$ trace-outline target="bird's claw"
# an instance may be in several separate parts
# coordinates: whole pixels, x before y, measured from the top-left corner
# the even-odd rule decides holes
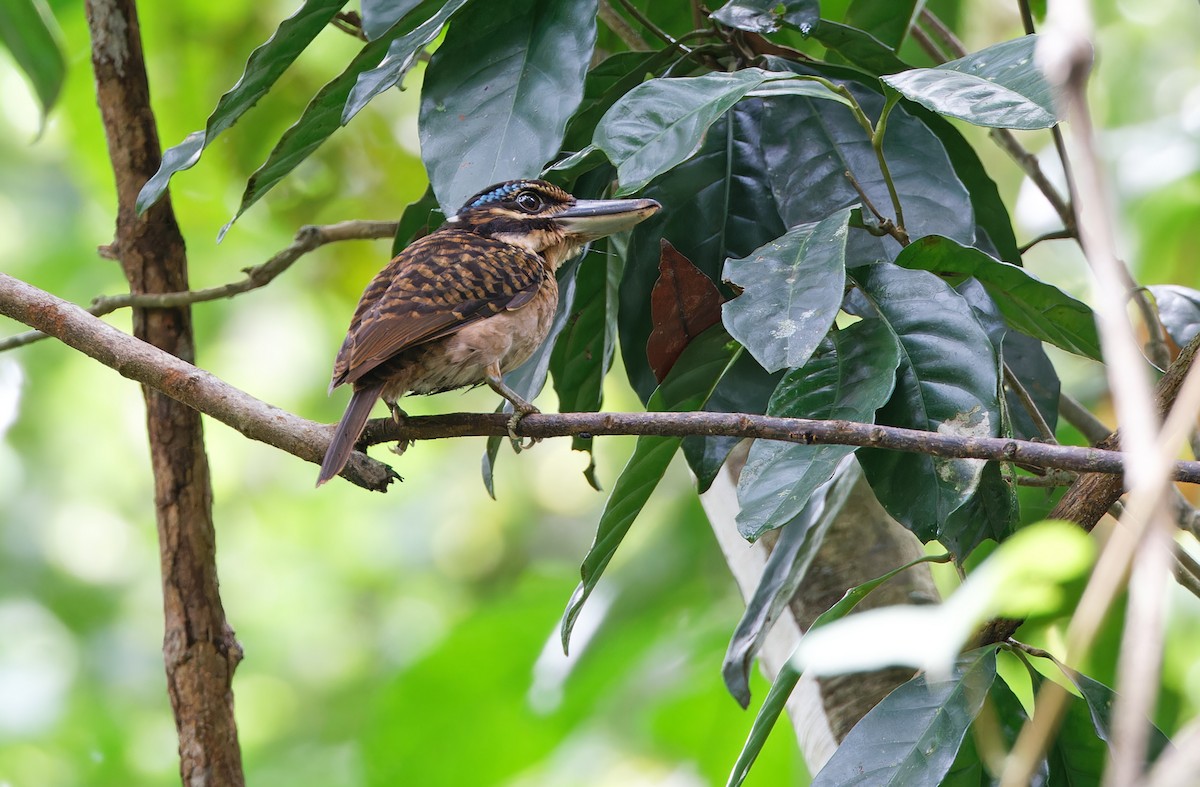
[[[516,427],[525,416],[534,413],[540,412],[536,407],[531,407],[527,410],[517,410],[507,422],[507,428],[508,436],[512,445],[514,452],[518,454],[540,442],[540,438],[532,437],[528,437],[528,443],[525,443],[523,438],[516,434]]]

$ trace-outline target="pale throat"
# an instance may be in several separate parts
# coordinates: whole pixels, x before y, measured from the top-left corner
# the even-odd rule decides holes
[[[525,249],[540,257],[550,271],[555,272],[562,263],[574,256],[585,246],[585,241],[568,238],[557,232],[550,230],[544,230],[533,233],[497,233],[493,236],[502,242]]]

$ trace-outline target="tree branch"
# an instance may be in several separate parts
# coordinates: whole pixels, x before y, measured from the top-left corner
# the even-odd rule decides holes
[[[1057,445],[1011,439],[966,437],[845,421],[826,421],[731,413],[698,412],[656,413],[580,413],[527,415],[516,427],[519,436],[540,438],[577,435],[742,436],[811,444],[853,445],[958,458],[988,459],[1102,475],[1124,473],[1125,461],[1119,450]],[[0,313],[38,328],[129,378],[150,386],[226,424],[250,438],[264,442],[315,464],[320,462],[333,428],[308,421],[266,404],[205,371],[146,345],[70,303],[0,272]],[[453,437],[507,435],[507,415],[494,413],[407,417],[401,425],[386,417],[369,421],[359,444],[368,445],[401,440],[422,440]],[[396,477],[389,467],[356,452],[342,475],[363,488],[381,491]],[[1200,484],[1200,461],[1178,462],[1173,466],[1178,480]],[[1200,343],[1199,336],[1186,357],[1171,367],[1186,369]],[[1119,476],[1112,481],[1120,489]]]
[[[329,225],[311,225],[302,227],[296,234],[293,243],[260,265],[244,269],[245,279],[206,289],[164,293],[127,293],[96,297],[86,311],[95,316],[101,316],[123,308],[168,308],[231,297],[266,286],[302,256],[326,244],[348,240],[389,238],[395,235],[397,223],[382,221],[347,221]],[[11,336],[0,341],[0,353],[47,338],[47,334],[37,330]]]

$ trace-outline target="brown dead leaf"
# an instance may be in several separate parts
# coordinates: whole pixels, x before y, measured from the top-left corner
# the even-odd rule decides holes
[[[715,283],[664,238],[661,242],[660,274],[651,292],[651,311],[652,331],[647,343],[648,360],[657,380],[661,383],[689,342],[705,330],[721,320],[721,306],[723,299]]]

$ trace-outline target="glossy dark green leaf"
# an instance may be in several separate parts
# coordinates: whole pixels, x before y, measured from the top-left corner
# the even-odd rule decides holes
[[[878,316],[892,328],[903,350],[892,400],[875,414],[878,423],[961,436],[997,436],[1000,426],[998,365],[994,348],[966,301],[947,284],[926,271],[911,271],[886,263],[851,270],[849,276],[859,287]],[[873,489],[888,512],[925,541],[938,538],[951,513],[970,500],[978,488],[985,462],[978,460],[951,459],[867,449],[857,453]]]
[[[380,37],[393,25],[421,4],[422,0],[362,0],[361,4],[362,20],[363,29],[369,39],[374,39]]]
[[[385,56],[378,66],[360,74],[346,102],[340,122],[345,125],[375,97],[400,83],[415,63],[417,55],[438,36],[451,16],[465,4],[468,0],[449,0],[439,11],[412,31],[392,41]]]
[[[901,350],[892,331],[878,319],[864,319],[842,330],[833,331],[805,366],[786,373],[766,408],[769,415],[827,420],[840,419],[872,423],[877,409],[887,402],[892,392]],[[741,509],[736,517],[740,534],[753,541],[766,531],[790,520],[804,507],[812,492],[829,479],[841,460],[856,449],[852,446],[808,445],[779,441],[755,440],[739,480],[738,495]]]
[[[580,150],[588,146],[592,139],[596,126],[605,113],[620,98],[646,79],[648,75],[655,75],[668,64],[682,56],[675,48],[669,48],[650,52],[619,52],[610,56],[589,71],[586,78],[583,97],[578,108],[568,124],[563,138],[563,149],[571,151]]]
[[[1175,343],[1181,347],[1187,345],[1200,331],[1200,291],[1177,285],[1155,285],[1148,288],[1153,295],[1158,307],[1159,318],[1168,334]]]
[[[1099,787],[1109,755],[1108,746],[1097,734],[1090,721],[1087,704],[1073,696],[1068,702],[1061,725],[1047,752],[1049,784],[1076,787]]]
[[[665,238],[715,282],[720,280],[720,271],[727,257],[743,257],[785,231],[767,181],[766,164],[761,151],[761,101],[747,99],[712,126],[698,154],[650,183],[643,195],[662,202],[664,210],[637,226],[631,236],[619,298],[619,334],[623,359],[630,382],[644,402],[657,385],[646,356],[646,344],[651,333],[650,294],[659,273],[660,239]]]
[[[1058,408],[1061,390],[1060,382],[1056,369],[1046,354],[1041,342],[1020,332],[1010,332],[1004,337],[1003,356],[1005,362],[1031,397],[1037,409],[1052,431],[1057,430]],[[1014,435],[1023,439],[1038,439],[1042,437],[1025,407],[1011,390],[1006,390],[1006,399]]]
[[[546,339],[521,366],[505,374],[504,381],[510,388],[527,401],[533,402],[544,386],[554,346],[559,335],[567,324],[574,304],[576,284],[582,258],[576,257],[563,264],[556,273],[559,293],[558,304]],[[500,447],[508,438],[493,436],[488,439],[481,466],[484,485],[490,496],[495,498],[494,483],[494,466]],[[497,412],[512,413],[514,409],[511,402],[505,400],[497,407]]]
[[[177,172],[191,167],[198,161],[204,149],[223,132],[235,124],[271,87],[345,4],[347,0],[306,0],[301,8],[281,23],[269,39],[251,53],[239,80],[219,101],[206,123],[205,129],[188,135],[183,141],[165,151],[158,171],[145,183],[135,202],[139,214],[155,203],[167,189],[171,177]]]
[[[249,179],[236,214],[219,232],[219,240],[241,215],[310,155],[341,126],[341,115],[347,99],[360,74],[378,65],[392,40],[409,32],[420,23],[407,18],[390,28],[386,34],[366,44],[352,60],[345,70],[319,90],[306,107],[298,121],[286,131],[269,154],[267,159]]]
[[[1116,699],[1115,690],[1079,672],[1069,670],[1064,673],[1082,696],[1082,702],[1086,707],[1087,717],[1096,736],[1106,742],[1112,742],[1112,712]],[[1171,742],[1156,725],[1149,723],[1148,761],[1153,762]]]
[[[983,284],[1011,326],[1031,336],[1077,354],[1099,360],[1101,353],[1094,317],[1090,308],[1053,285],[1038,280],[1022,268],[995,259],[977,249],[966,247],[948,238],[928,237],[914,242],[897,257],[896,263],[909,269],[933,271],[953,285],[968,276],[973,276]]]
[[[772,33],[779,29],[781,25],[786,24],[806,34],[818,21],[820,12],[818,0],[732,0],[711,14],[711,18],[728,27],[758,33]]]
[[[66,75],[66,63],[60,42],[60,34],[52,13],[43,0],[0,0],[0,44],[7,48],[16,64],[28,79],[41,106],[44,118],[56,102]]]
[[[616,343],[615,330],[616,294],[621,268],[621,259],[607,252],[607,243],[595,249],[585,257],[578,276],[575,302],[568,320],[555,345],[550,360],[550,372],[561,412],[597,412],[603,402],[603,381],[612,361]],[[575,436],[571,446],[576,450],[591,450],[591,439]]]
[[[398,224],[391,251],[393,257],[414,240],[431,232],[441,225],[445,219],[440,210],[431,188],[427,188],[421,198],[406,207]]]
[[[914,0],[852,0],[843,20],[846,25],[864,31],[886,44],[894,50],[898,50],[924,1]]]
[[[438,200],[448,214],[458,209],[467,197],[492,183],[536,175],[559,150],[565,126],[582,98],[584,81],[595,43],[597,0],[512,0],[500,14],[492,3],[474,3],[459,13],[441,45],[433,55],[425,74],[419,120],[422,157]]]
[[[869,33],[859,28],[821,19],[812,31],[811,36],[829,49],[844,57],[847,61],[875,75],[898,72],[911,67],[898,57],[893,49]]]
[[[1019,519],[1020,511],[1014,483],[1004,473],[999,462],[989,460],[984,465],[979,477],[977,488],[966,503],[951,513],[940,525],[938,539],[955,557],[959,563],[966,559],[979,544],[988,539],[998,542],[1012,534]]]
[[[916,104],[906,103],[906,108],[939,138],[959,179],[968,190],[976,224],[975,246],[1007,262],[1022,265],[1021,255],[1012,226],[1012,220],[995,182],[983,165],[974,148],[952,123]]]
[[[883,77],[884,82],[908,98],[935,112],[981,126],[1029,130],[1048,128],[1058,122],[1051,87],[1035,64],[1034,53],[1037,37],[1032,35],[1005,42],[933,68],[912,69]]]
[[[742,289],[742,293],[722,306],[722,319],[731,335],[743,344],[764,369],[772,371],[803,366],[829,329],[839,311],[844,294],[845,272],[845,247],[848,230],[849,207],[815,224],[799,227],[760,247],[744,259],[726,261],[723,278]]]
[[[572,630],[579,613],[626,534],[661,479],[680,444],[680,438],[642,436],[638,438],[633,454],[615,483],[598,524],[596,537],[581,566],[581,581],[569,601],[561,623],[562,644],[566,652]],[[701,407],[741,350],[721,326],[714,326],[690,343],[647,405],[649,411],[693,411]]]
[[[649,80],[642,83],[628,92],[607,111],[597,126],[592,143],[603,151],[617,168],[621,195],[641,190],[653,179],[688,159],[697,152],[709,128],[747,94],[768,82],[789,81],[788,90],[813,98],[844,102],[843,98],[814,82],[801,80],[792,75],[751,68],[732,72],[718,72],[696,77]]]
[[[876,207],[887,216],[894,217],[894,207],[867,134],[845,107],[802,97],[785,96],[765,99],[766,114],[763,125],[763,145],[771,188],[788,227],[817,221],[842,208],[860,204],[863,200],[845,174],[849,171]],[[911,238],[934,234],[948,235],[968,245],[974,241],[974,223],[969,195],[958,178],[937,136],[899,105],[890,112],[883,148],[904,214],[904,223]],[[857,230],[847,240],[847,264],[852,266],[895,257],[901,246],[891,238],[879,238]],[[870,117],[877,117],[884,104],[883,96],[857,83],[847,84]]]
[[[1028,717],[1019,699],[1003,679],[998,679],[993,682],[989,695],[991,710],[999,727],[1000,740],[1009,752]],[[994,787],[995,781],[982,763],[972,734],[965,738],[955,762],[939,787]],[[1043,760],[1031,780],[1030,787],[1043,787],[1047,786],[1048,772],[1047,762]],[[977,719],[975,729],[980,726],[982,715]]]
[[[747,600],[746,609],[734,632],[723,660],[722,673],[730,694],[745,708],[750,702],[749,675],[753,660],[780,614],[797,590],[820,546],[828,528],[840,513],[854,486],[861,477],[861,471],[853,461],[842,464],[835,476],[813,493],[801,511],[782,527],[755,590]]]
[[[951,675],[944,679],[932,680],[923,673],[896,689],[864,716],[846,736],[832,757],[812,781],[813,787],[853,784],[888,785],[937,785],[950,770],[969,728],[996,678],[996,646],[990,646],[969,652],[960,657]]]
[[[783,712],[787,702],[800,679],[801,675],[789,661],[781,668],[753,722],[747,739],[733,767],[727,782],[727,787],[740,787],[745,780],[751,767],[761,751],[775,723]]]

